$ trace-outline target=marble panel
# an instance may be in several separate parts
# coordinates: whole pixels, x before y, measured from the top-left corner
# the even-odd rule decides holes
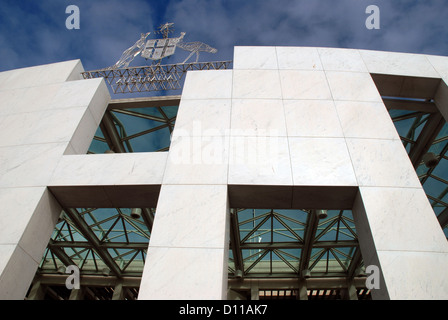
[[[67,143],[49,143],[47,144],[42,144],[2,147],[0,149],[0,163],[3,163],[0,167],[0,187],[14,187],[37,186],[45,186],[48,184],[56,165],[67,146]]]
[[[367,221],[370,232],[374,240],[376,250],[407,251],[448,252],[448,243],[435,214],[422,188],[392,188],[360,187],[360,192],[363,204],[367,217]]]
[[[91,105],[91,110],[94,111],[98,124],[101,119],[103,113],[110,98],[108,91],[103,79],[90,79],[88,80],[77,81],[22,88],[18,88],[5,91],[0,91],[0,115],[7,115],[34,112],[41,112],[47,110],[64,109],[76,107],[86,107]],[[102,105],[99,100],[104,101]],[[100,106],[98,111],[98,104]]]
[[[17,114],[27,112],[33,112],[51,109],[51,103],[53,98],[64,84],[62,83],[56,83],[58,84],[53,84],[23,88],[18,88],[4,91],[0,91],[0,115],[6,115]]]
[[[321,62],[317,48],[309,47],[289,47],[280,46],[276,47],[278,63],[278,68],[281,70],[322,70],[322,66]]]
[[[227,99],[231,98],[232,90],[232,70],[207,70],[203,71],[188,71],[185,80],[182,92],[182,100],[191,99]]]
[[[231,138],[230,143],[229,175],[228,180],[228,184],[239,184],[243,185],[247,184],[254,185],[292,185],[291,167],[287,137],[249,137],[239,136]]]
[[[444,252],[426,252],[404,251],[378,251],[378,254],[388,293],[391,300],[444,300],[448,299],[448,280],[446,276],[446,267],[448,264],[448,253]],[[372,292],[373,297],[375,298],[375,292]]]
[[[242,69],[278,69],[276,50],[276,47],[265,47],[261,46],[253,47],[238,47],[234,47],[233,70]]]
[[[38,266],[38,262],[34,261],[19,245],[0,245],[0,261],[2,261],[0,265],[0,300],[23,300],[28,290],[35,275]]]
[[[0,147],[7,146],[42,143],[61,142],[68,142],[78,126],[78,123],[84,115],[86,111],[86,107],[81,107],[62,110],[48,110],[37,112],[14,114],[4,116],[2,123],[2,127],[0,131]]]
[[[154,247],[150,245],[140,286],[138,300],[219,300],[226,299],[227,285],[227,268],[228,250],[220,248],[176,248]]]
[[[172,139],[164,176],[163,181],[164,184],[227,184],[229,138],[220,136],[212,137],[197,137],[179,136]]]
[[[421,186],[420,182],[405,150],[400,140],[386,140],[364,139],[347,138],[346,140],[358,182],[360,186],[406,187],[413,187],[417,188]]]
[[[59,217],[62,211],[62,209],[60,205],[49,191],[47,188],[44,192],[42,197],[34,210],[20,239],[20,247],[37,262],[40,263],[52,233]]]
[[[352,208],[353,216],[358,238],[359,244],[361,251],[363,259],[367,265],[371,265],[371,264],[379,266],[378,256],[376,255],[375,241],[373,238],[369,223],[368,216],[358,187],[355,197]],[[388,295],[386,291],[382,293]]]
[[[71,155],[66,155],[61,158],[56,167],[49,182],[50,186],[71,186],[120,185],[157,184],[161,184],[165,168],[166,160],[168,156],[168,152],[153,152],[155,153],[107,154]]]
[[[231,125],[231,135],[234,136],[286,136],[286,131],[285,114],[282,101],[280,100],[262,99],[233,99],[232,102]]]
[[[228,218],[227,197],[227,186],[223,185],[162,185],[158,202],[150,243],[151,246],[166,247],[171,247],[224,248],[226,245],[226,226]]]
[[[289,145],[294,186],[356,186],[357,182],[344,138],[311,138],[289,137]]]
[[[0,202],[3,204],[0,212],[0,244],[18,244],[22,235],[30,220],[37,206],[45,191],[45,187],[32,187],[22,188],[0,188]]]
[[[330,90],[324,71],[295,70],[279,70],[283,97],[285,99],[299,99],[328,100],[332,99]]]
[[[446,56],[426,55],[426,57],[432,65],[441,78],[448,79],[448,57]]]
[[[241,98],[244,99],[281,99],[282,97],[279,74],[278,70],[233,70],[233,81],[232,98],[237,99]]]
[[[327,71],[326,74],[331,91],[334,100],[364,101],[377,102],[381,102],[382,100],[380,95],[369,73],[351,72]]]
[[[90,146],[93,139],[98,128],[98,124],[95,118],[92,114],[88,108],[82,116],[82,118],[77,122],[78,124],[72,135],[69,140],[71,147],[75,150],[76,154],[86,154]]]
[[[358,50],[341,48],[317,48],[324,70],[331,71],[343,71],[364,72],[368,71],[360,54]]]
[[[73,81],[80,80],[84,79],[81,73],[85,71],[83,66],[81,60],[75,60],[75,66],[74,66],[72,71],[67,77],[65,81]]]
[[[92,115],[96,123],[99,125],[111,99],[107,86],[103,79],[99,84],[95,92],[88,105],[88,108]]]
[[[104,80],[101,78],[96,79],[89,79],[78,81],[72,81],[61,84],[59,89],[52,98],[51,102],[47,108],[54,109],[63,109],[75,107],[89,107],[96,120],[99,124],[109,101],[110,101],[110,95]]]
[[[295,136],[304,137],[308,136],[313,137],[343,137],[343,133],[333,100],[285,100],[283,103],[284,105],[288,136],[292,137]]]
[[[400,139],[396,129],[386,108],[383,103],[377,102],[338,101],[335,102],[337,112],[345,137],[360,138],[391,139]]]
[[[434,99],[436,105],[438,109],[445,119],[447,122],[448,120],[448,84],[446,81],[442,80],[439,85],[438,89],[436,92]]]
[[[228,135],[230,130],[231,99],[221,99],[211,100],[182,100],[180,104],[173,132],[171,137],[186,136],[192,137],[205,136],[221,136]]]
[[[360,53],[370,73],[388,74],[397,75],[423,77],[439,77],[439,75],[429,61],[425,55],[418,54],[391,52],[364,50],[359,50]]]
[[[67,61],[49,64],[18,69],[7,71],[7,75],[3,82],[0,90],[6,90],[18,88],[22,88],[36,86],[40,86],[57,83],[64,82],[67,80],[79,79],[80,76],[76,75],[83,69],[80,65],[80,60],[70,60],[72,61]]]

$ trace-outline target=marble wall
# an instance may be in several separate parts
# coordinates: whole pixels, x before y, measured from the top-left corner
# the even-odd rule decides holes
[[[0,73],[0,197],[2,205],[0,211],[0,299],[23,299],[34,276],[57,220],[61,212],[61,207],[47,187],[58,164],[64,154],[86,153],[110,97],[103,79],[81,80],[82,63],[78,60],[15,70]]]
[[[344,49],[288,47],[235,47],[233,70],[188,72],[163,181],[154,233],[179,224],[178,232],[183,241],[173,243],[178,238],[161,240],[159,235],[150,241],[149,255],[166,256],[166,260],[148,261],[143,278],[140,298],[219,297],[219,287],[204,287],[203,278],[213,279],[223,270],[214,261],[204,270],[204,261],[193,258],[201,239],[208,239],[210,227],[214,229],[222,247],[225,214],[223,193],[215,191],[227,185],[230,207],[333,208],[353,209],[365,263],[377,265],[381,271],[381,288],[372,293],[376,299],[416,299],[448,297],[448,278],[441,268],[448,265],[448,246],[444,235],[431,208],[373,80],[371,74],[446,79],[448,58],[420,55]],[[192,258],[187,265],[202,271],[193,286],[190,278],[183,280],[179,273],[182,267],[173,263],[175,250],[184,252],[191,241]],[[204,231],[184,218],[195,211],[196,206]],[[181,206],[172,204],[166,194],[170,190],[180,202]],[[448,101],[442,85],[439,101]],[[202,202],[193,190],[202,188]],[[210,242],[201,244],[203,250],[209,250]],[[200,218],[209,211],[210,221]],[[208,201],[212,198],[221,199],[214,205]],[[165,277],[162,265],[170,270]],[[225,256],[220,254],[222,264],[226,264]],[[159,295],[151,286],[164,293]],[[216,220],[223,224],[218,229]],[[411,88],[418,89],[416,81]]]
[[[187,73],[169,153],[157,153],[86,155],[87,149],[110,99],[103,79],[81,80],[82,65],[78,60],[0,73],[0,201],[0,299],[24,298],[62,206],[157,206],[156,214],[138,299],[225,299],[227,291],[227,271],[229,232],[229,211],[231,207],[353,209],[365,264],[376,264],[381,270],[381,288],[371,293],[377,299],[448,299],[448,244],[385,107],[371,75],[409,77],[416,80],[402,90],[418,90],[424,79],[441,80],[435,95],[437,106],[444,115],[448,115],[448,57],[346,49],[294,47],[235,47],[233,70],[192,71]]]

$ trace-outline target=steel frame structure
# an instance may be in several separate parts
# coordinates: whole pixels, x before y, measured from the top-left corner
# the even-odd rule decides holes
[[[104,78],[107,83],[115,94],[120,93],[126,93],[145,92],[169,90],[176,90],[182,88],[182,82],[187,71],[194,70],[218,70],[230,68],[232,61],[215,61],[211,62],[196,62],[176,64],[160,65],[154,65],[113,69],[108,68],[82,72],[83,79]]]

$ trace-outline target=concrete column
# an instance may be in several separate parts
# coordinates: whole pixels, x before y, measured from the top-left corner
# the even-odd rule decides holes
[[[337,82],[348,85],[362,76],[348,73],[341,75],[332,74],[330,83],[334,88],[335,99],[347,100],[336,103],[359,187],[359,192],[353,207],[353,213],[365,266],[372,265],[378,267],[380,272],[378,288],[372,289],[372,298],[377,299],[446,299],[448,295],[448,279],[444,270],[448,264],[448,244],[405,150],[397,134],[392,130],[393,126],[384,106],[374,93],[375,87],[374,83],[366,79],[363,86],[351,94],[349,89],[344,93],[338,89]],[[368,52],[360,51],[368,71],[388,74],[436,77],[435,71],[426,59],[422,56]]]
[[[204,72],[188,72],[177,117],[158,202],[138,299],[227,299],[227,271],[230,213],[227,192],[228,150],[228,132],[230,124],[230,100],[232,75],[231,71],[208,71]]]
[[[300,279],[299,281],[299,285],[297,293],[297,296],[298,300],[308,300],[307,287],[306,280],[304,279]]]
[[[114,288],[114,293],[112,299],[113,300],[124,300],[125,294],[124,288],[123,286],[123,282],[119,280],[118,280]]]
[[[258,282],[254,281],[252,282],[251,283],[251,288],[250,286],[251,296],[251,300],[259,300],[259,287]]]
[[[341,293],[342,299],[347,300],[358,300],[358,298],[356,288],[353,282],[354,282],[352,279],[351,281],[347,281],[347,287],[341,289]]]
[[[43,300],[45,296],[45,287],[41,284],[41,280],[39,278],[38,280],[34,282],[28,295],[27,299],[30,300]]]
[[[407,299],[418,298],[442,298],[447,296],[447,278],[442,270],[447,266],[447,242],[431,208],[370,73],[400,76],[438,78],[447,76],[446,61],[437,60],[438,66],[433,66],[426,56],[418,55],[356,50],[321,48],[263,47],[236,47],[235,51],[232,100],[232,136],[235,129],[245,130],[242,135],[250,138],[248,149],[254,148],[255,137],[276,138],[276,150],[262,159],[268,166],[229,163],[229,189],[238,191],[231,194],[232,198],[240,196],[239,206],[247,205],[249,197],[240,190],[249,192],[257,185],[263,185],[265,193],[250,204],[286,208],[353,208],[363,258],[367,264],[375,264],[381,271],[381,289],[373,289],[373,298]],[[334,192],[342,187],[355,187],[341,190],[358,190],[357,193],[342,194],[344,200]],[[398,89],[412,91],[424,82],[410,82],[411,86]],[[438,92],[436,104],[446,92],[442,87]],[[232,139],[230,153],[234,151]]]
[[[84,296],[84,289],[82,287],[79,289],[72,289],[69,298],[69,300],[83,300]]]

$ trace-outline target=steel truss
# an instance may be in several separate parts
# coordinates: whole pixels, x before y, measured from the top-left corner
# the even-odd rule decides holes
[[[231,61],[216,61],[212,62],[197,62],[177,64],[143,66],[114,69],[107,68],[103,69],[82,72],[83,79],[104,78],[107,83],[115,94],[121,93],[147,92],[151,91],[174,90],[181,89],[182,85],[182,81],[187,71],[194,70],[216,70],[227,69],[231,66]]]
[[[229,262],[229,279],[238,279],[293,278],[297,279],[343,277],[349,280],[362,274],[361,269],[363,264],[353,220],[349,211],[345,210],[334,210],[326,217],[319,217],[316,210],[277,210],[231,209],[230,245],[232,256]],[[251,217],[248,212],[253,212]]]

